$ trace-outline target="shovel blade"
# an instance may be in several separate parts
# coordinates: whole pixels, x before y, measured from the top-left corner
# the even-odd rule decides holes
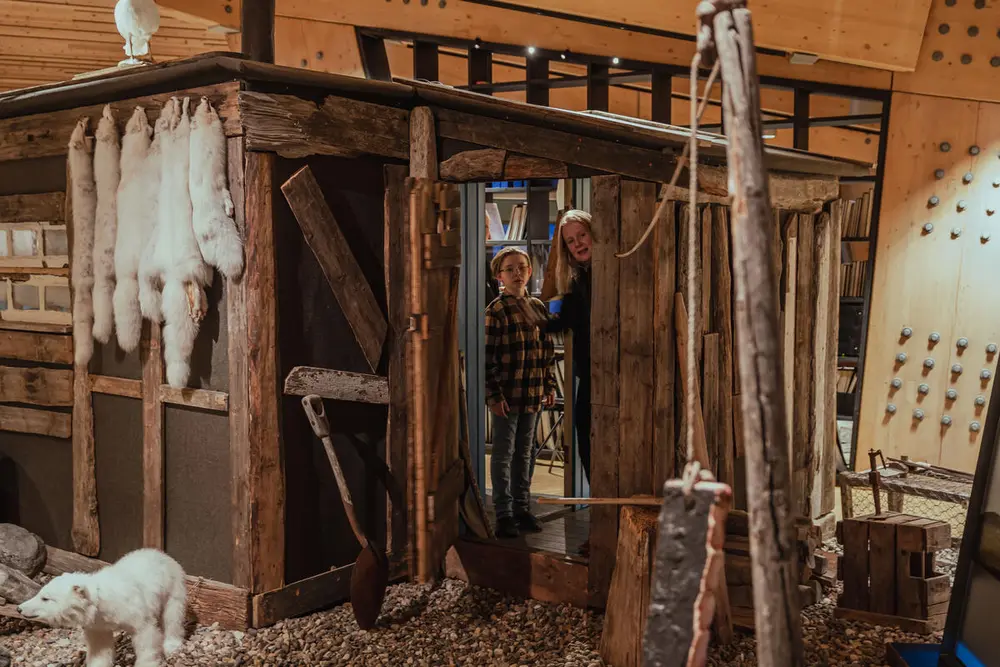
[[[361,551],[355,563],[351,578],[350,597],[356,621],[361,629],[368,630],[374,627],[378,619],[384,599],[388,582],[388,563],[384,553],[379,553],[370,545]]]

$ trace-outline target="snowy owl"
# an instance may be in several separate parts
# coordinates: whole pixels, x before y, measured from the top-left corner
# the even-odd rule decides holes
[[[114,13],[117,29],[126,42],[123,48],[128,58],[119,64],[135,64],[141,62],[136,56],[149,55],[149,38],[159,30],[160,22],[159,10],[154,0],[117,0]]]

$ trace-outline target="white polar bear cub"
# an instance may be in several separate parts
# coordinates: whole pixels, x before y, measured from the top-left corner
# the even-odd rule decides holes
[[[161,667],[164,657],[175,653],[184,643],[184,622],[186,606],[185,574],[179,563],[165,553],[155,549],[139,549],[126,555],[115,563],[92,573],[66,573],[51,580],[35,596],[18,607],[18,612],[25,617],[56,627],[84,628],[87,644],[87,667],[112,667],[114,663],[114,631],[125,631],[131,635],[136,655],[135,667]]]

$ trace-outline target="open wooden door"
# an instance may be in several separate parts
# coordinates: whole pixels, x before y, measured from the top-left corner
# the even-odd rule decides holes
[[[415,549],[413,574],[420,583],[434,580],[442,569],[446,551],[458,539],[459,499],[465,483],[465,471],[459,452],[459,385],[457,315],[461,256],[461,197],[457,186],[420,178],[412,178],[408,180],[410,195],[410,287],[412,317],[410,325],[407,375],[410,424],[409,430],[411,507],[410,514],[414,522]]]

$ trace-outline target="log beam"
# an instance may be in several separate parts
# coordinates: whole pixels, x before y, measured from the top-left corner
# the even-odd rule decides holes
[[[342,371],[323,368],[298,366],[291,370],[285,381],[284,390],[285,395],[304,396],[313,394],[333,400],[348,401],[389,405],[389,383],[387,378],[375,375]]]

